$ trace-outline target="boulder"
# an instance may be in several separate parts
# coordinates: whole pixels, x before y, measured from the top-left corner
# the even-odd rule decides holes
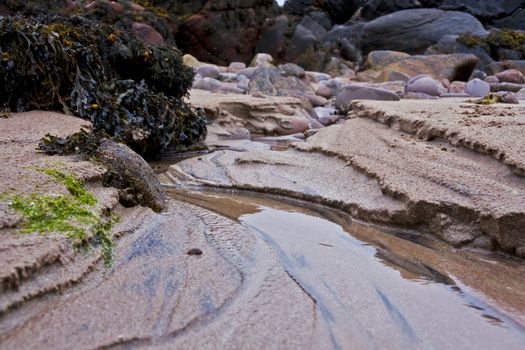
[[[383,66],[384,70],[391,70],[411,76],[416,76],[422,74],[428,74],[438,80],[448,79],[449,81],[460,80],[467,81],[474,69],[478,61],[477,56],[466,54],[452,54],[450,55],[421,55],[411,56]]]
[[[466,93],[471,96],[476,97],[483,97],[490,93],[490,84],[482,80],[476,78],[470,81],[469,81],[465,87],[465,93]]]
[[[296,64],[290,63],[285,63],[287,64],[280,65],[278,68],[282,70],[286,75],[290,76],[294,76],[298,78],[304,78],[305,76],[305,71],[303,68]]]
[[[368,55],[365,63],[365,67],[369,69],[381,69],[386,65],[397,62],[403,59],[410,57],[410,55],[404,52],[395,51],[389,50],[377,50],[375,51],[371,51]]]
[[[333,21],[337,23],[342,23],[350,19],[357,10],[361,4],[361,0],[287,0],[284,4],[283,8],[285,12],[294,15],[303,16],[317,9],[321,9],[328,14]]]
[[[483,79],[486,83],[491,84],[496,84],[500,83],[499,79],[495,76],[491,75],[492,76],[488,76],[484,79]]]
[[[221,73],[217,66],[213,65],[200,65],[196,70],[197,74],[204,78],[210,78],[217,79],[220,77]]]
[[[149,207],[156,211],[160,211],[166,206],[165,197],[165,192],[154,172],[145,160],[125,145],[109,140],[103,140],[100,144],[97,154],[97,159],[104,164],[107,170],[103,184],[119,189],[119,199],[122,204],[128,206],[141,205]]]
[[[183,63],[186,65],[191,67],[195,69],[204,64],[198,61],[200,60],[189,54],[185,54],[183,57]]]
[[[273,62],[274,60],[272,56],[268,54],[264,53],[257,53],[253,58],[250,64],[250,67],[266,67],[273,66]]]
[[[495,21],[492,23],[495,27],[502,28],[507,28],[517,30],[525,30],[525,9],[522,8],[513,13],[512,15]]]
[[[405,88],[405,93],[421,93],[432,96],[439,96],[447,92],[443,85],[438,81],[435,80],[431,77],[427,75],[420,75],[409,79]]]
[[[175,30],[177,46],[185,53],[189,53],[206,62],[221,65],[226,65],[233,61],[248,62],[253,56],[261,31],[268,19],[277,16],[280,8],[274,0],[247,0],[243,1],[233,0],[207,1],[198,1],[171,1],[169,6],[174,9],[169,13],[179,14]]]
[[[412,54],[421,54],[430,46],[438,42],[444,35],[468,33],[475,35],[486,35],[486,32],[482,24],[474,17],[466,13],[453,11],[444,11],[436,9],[413,9],[399,11],[386,16],[380,17],[359,27],[354,27],[358,34],[361,49],[365,52],[369,52],[375,50],[396,50]]]
[[[523,74],[519,71],[515,69],[510,69],[503,71],[495,75],[498,80],[503,83],[510,83],[521,84],[525,83],[525,80]]]
[[[410,78],[407,74],[401,73],[394,70],[388,69],[387,70],[383,70],[379,76],[375,79],[375,82],[380,83],[385,82],[398,81],[402,81],[407,82]]]
[[[396,94],[388,90],[377,88],[358,85],[348,85],[343,87],[336,97],[335,106],[337,110],[341,113],[346,114],[350,110],[351,104],[353,100],[374,100],[395,101],[399,101],[399,96]]]
[[[519,71],[523,74],[525,74],[525,60],[503,60],[505,61],[495,62],[486,66],[482,68],[485,73],[489,75],[496,75],[496,74],[509,69],[514,69]]]
[[[297,25],[293,34],[289,41],[285,51],[284,60],[288,62],[295,62],[302,66],[312,69],[317,70],[321,68],[320,63],[321,65],[322,59],[319,55],[323,55],[318,49],[320,45],[319,39],[308,29],[302,25]]]
[[[479,59],[477,67],[482,67],[495,62],[485,48],[479,45],[467,46],[457,41],[459,37],[458,35],[445,35],[434,45],[430,46],[425,52],[426,55],[443,54],[470,54],[475,55]]]

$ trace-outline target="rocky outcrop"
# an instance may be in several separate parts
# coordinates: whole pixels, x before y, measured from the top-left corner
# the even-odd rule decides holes
[[[523,112],[521,106],[481,106],[453,100],[448,102],[442,101],[403,101],[397,102],[375,101],[361,101],[354,104],[352,118],[343,125],[323,129],[303,143],[297,143],[292,150],[274,152],[255,149],[242,154],[227,152],[204,158],[199,162],[187,161],[171,167],[172,178],[183,182],[277,193],[332,205],[362,219],[414,228],[433,234],[447,242],[458,247],[467,246],[501,249],[516,255],[525,256],[525,214],[522,202],[525,170],[523,142],[523,124],[519,117]],[[256,178],[249,174],[262,174]]]
[[[476,35],[482,35],[486,33],[481,23],[474,17],[465,13],[453,11],[443,11],[435,9],[416,9],[399,11],[383,17],[378,18],[370,22],[353,26],[349,30],[357,32],[359,45],[365,53],[374,50],[397,50],[412,54],[421,54],[430,46],[436,43],[445,35],[468,33]]]
[[[218,64],[224,64],[234,61],[241,61],[248,62],[255,53],[255,47],[262,27],[268,18],[276,17],[278,11],[278,7],[274,0],[256,0],[244,1],[222,0],[205,1],[196,11],[185,12],[181,14],[187,16],[178,25],[176,39],[180,49],[205,61]]]

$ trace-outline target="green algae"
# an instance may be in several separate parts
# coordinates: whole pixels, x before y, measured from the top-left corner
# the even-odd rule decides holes
[[[117,216],[110,213],[103,213],[99,215],[92,209],[97,203],[95,196],[86,190],[82,181],[76,177],[53,168],[41,168],[31,167],[30,169],[37,171],[48,176],[54,181],[65,186],[68,194],[48,194],[34,193],[24,196],[13,193],[5,193],[0,195],[0,201],[8,202],[10,207],[21,216],[20,233],[29,233],[48,234],[53,233],[62,235],[73,241],[73,247],[87,247],[89,242],[92,237],[101,250],[101,255],[105,266],[111,266],[113,258],[113,243],[111,237],[111,229],[118,220]]]

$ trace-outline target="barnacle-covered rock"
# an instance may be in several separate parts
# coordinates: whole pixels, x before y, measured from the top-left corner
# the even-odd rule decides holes
[[[144,156],[153,156],[171,146],[188,146],[200,140],[206,134],[204,115],[183,102],[183,98],[191,86],[194,74],[191,68],[184,65],[180,53],[176,48],[166,45],[147,45],[128,32],[81,17],[40,17],[36,20],[17,17],[0,18],[0,108],[21,111],[33,109],[60,110],[90,120],[96,130],[103,130],[117,140],[125,143]]]

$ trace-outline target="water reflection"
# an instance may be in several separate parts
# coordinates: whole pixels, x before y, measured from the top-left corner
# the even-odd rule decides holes
[[[346,220],[328,220],[319,212],[277,201],[260,198],[248,198],[231,194],[202,194],[177,191],[175,197],[200,205],[241,222],[272,247],[291,279],[315,301],[319,319],[323,321],[335,347],[357,337],[367,339],[366,344],[391,344],[390,348],[519,348],[525,343],[525,330],[520,324],[484,300],[482,294],[475,292],[455,275],[481,277],[497,272],[479,270],[479,261],[474,264],[457,254],[419,245]],[[524,301],[520,293],[508,293],[516,298],[516,306]],[[515,309],[513,316],[523,317],[523,312]],[[507,284],[512,283],[503,279],[498,283]],[[488,284],[488,291],[498,287]],[[499,265],[485,264],[491,268]]]

